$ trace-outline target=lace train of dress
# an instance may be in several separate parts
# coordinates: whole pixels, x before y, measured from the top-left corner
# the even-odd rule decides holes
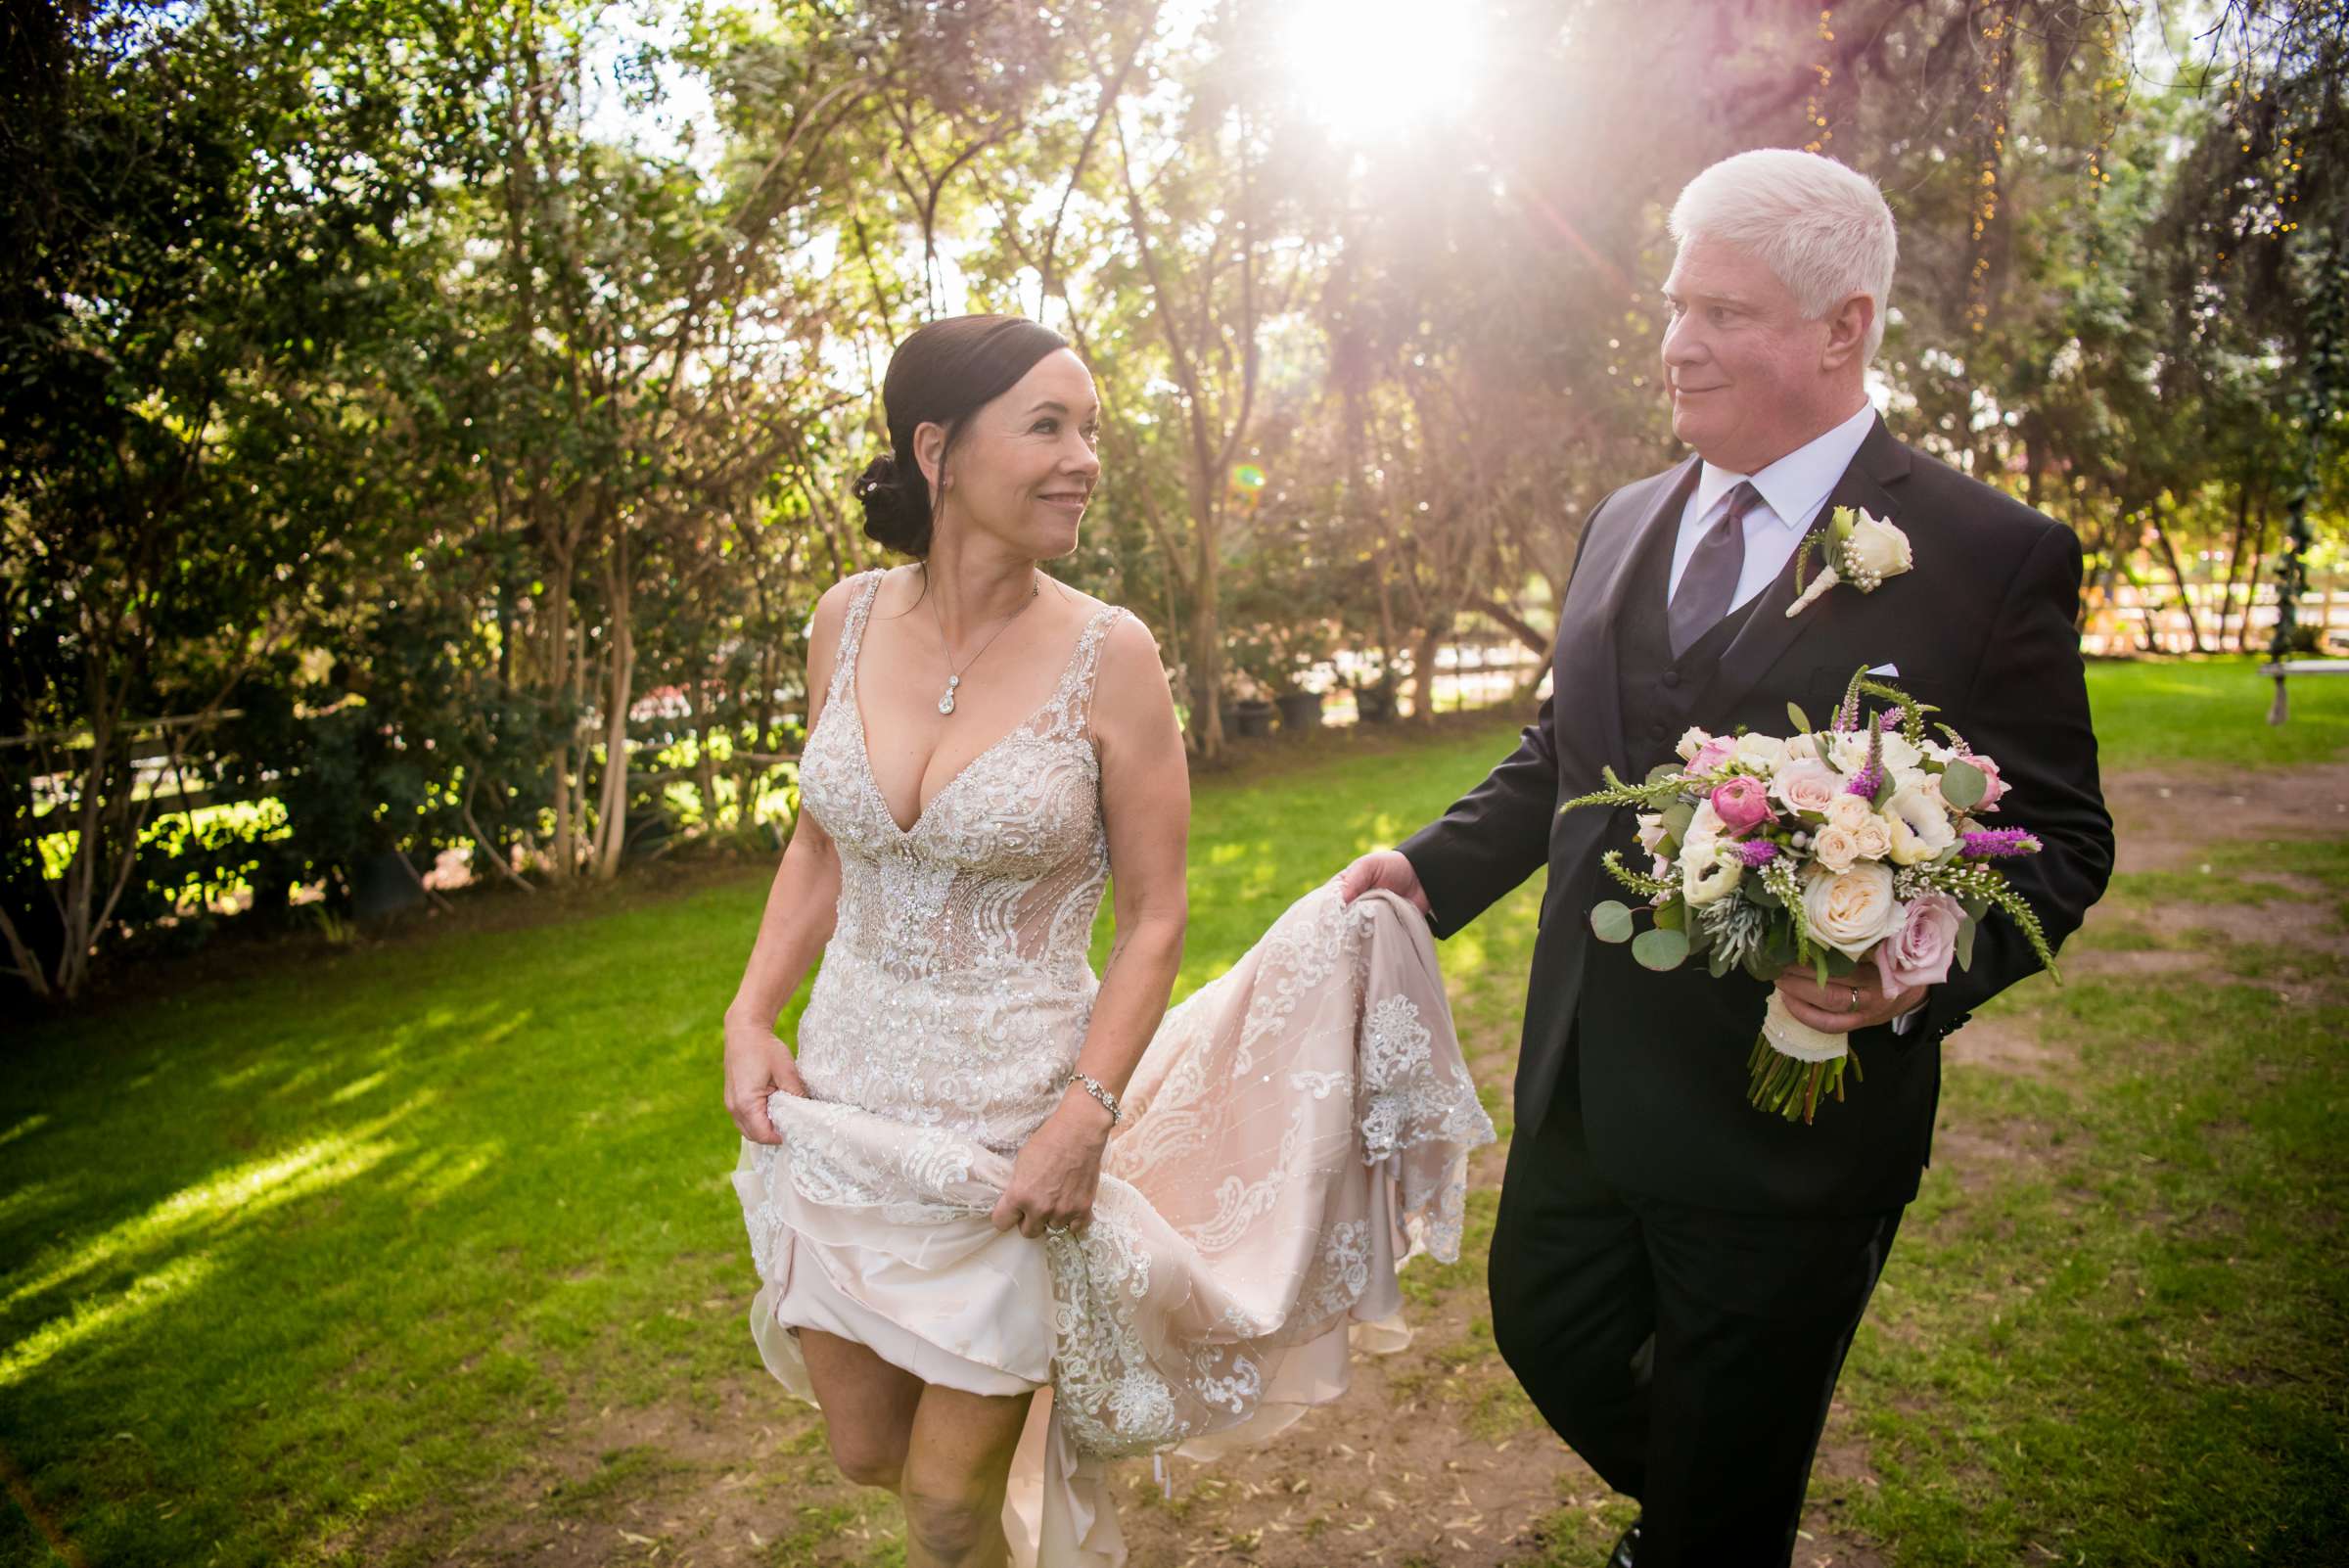
[[[1342,906],[1333,881],[1295,902],[1235,967],[1167,1013],[1128,1086],[1089,1223],[1035,1240],[989,1224],[1019,1145],[1051,1109],[1082,1038],[1094,989],[1084,947],[1107,866],[1085,715],[1105,612],[1095,617],[1046,709],[952,779],[907,830],[896,825],[871,779],[855,699],[855,654],[879,575],[852,603],[830,701],[804,759],[804,797],[842,852],[841,913],[802,1027],[798,1050],[809,1097],[772,1096],[779,1145],[745,1144],[734,1177],[761,1282],[750,1318],[765,1364],[791,1392],[812,1397],[794,1330],[810,1326],[856,1341],[927,1381],[990,1395],[1039,1389],[1013,1468],[1004,1525],[1022,1568],[1112,1568],[1126,1559],[1104,1469],[1110,1457],[1170,1451],[1201,1458],[1263,1440],[1346,1388],[1349,1344],[1385,1351],[1405,1342],[1396,1271],[1416,1252],[1457,1257],[1469,1150],[1495,1135],[1461,1060],[1428,932],[1416,911],[1382,892]]]

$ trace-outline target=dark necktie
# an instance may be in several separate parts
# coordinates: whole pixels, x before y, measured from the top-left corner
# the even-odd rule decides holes
[[[1689,559],[1669,606],[1669,633],[1673,657],[1677,660],[1730,610],[1745,560],[1744,518],[1762,499],[1751,482],[1740,482],[1731,493],[1726,516],[1702,536]]]

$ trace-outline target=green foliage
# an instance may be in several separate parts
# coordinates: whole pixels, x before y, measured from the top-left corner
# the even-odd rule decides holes
[[[2197,645],[2245,644],[2254,560],[2298,576],[2336,542],[2348,457],[2335,438],[2344,201],[2337,7],[2236,6],[2193,39],[2077,5],[1902,3],[1862,26],[1721,25],[1716,5],[1468,6],[1445,24],[1477,44],[1455,121],[1366,139],[1326,122],[1283,7],[697,6],[653,37],[585,3],[470,10],[232,4],[44,9],[24,28],[0,215],[23,240],[0,257],[0,740],[12,808],[0,853],[0,914],[55,989],[79,990],[93,951],[242,884],[268,909],[372,844],[421,856],[477,836],[557,877],[599,875],[678,833],[761,843],[787,822],[805,714],[806,624],[818,592],[877,558],[848,485],[884,438],[872,393],[892,344],[952,302],[1035,313],[1070,335],[1103,391],[1106,481],[1065,576],[1149,619],[1203,752],[1227,668],[1279,691],[1345,652],[1344,678],[1431,716],[1440,649],[1496,633],[1543,650],[1591,505],[1677,455],[1658,383],[1668,196],[1712,160],[1753,145],[1819,145],[1890,191],[1905,235],[1897,312],[1878,362],[1896,432],[2073,526],[2088,551],[2090,621],[2112,636],[2111,590],[2230,574],[2218,627],[2192,610]],[[1655,79],[1705,113],[1656,117]],[[243,841],[210,803],[270,819]],[[194,807],[152,791],[158,772],[184,775]],[[2318,721],[2253,746],[2322,744]]]

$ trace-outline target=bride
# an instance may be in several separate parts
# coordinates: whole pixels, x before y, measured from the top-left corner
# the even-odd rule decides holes
[[[1072,554],[1100,468],[1092,379],[1057,334],[1021,317],[966,316],[923,327],[894,355],[883,391],[892,446],[857,482],[869,535],[914,562],[848,578],[821,596],[811,630],[802,808],[725,1026],[726,1106],[746,1140],[735,1177],[761,1284],[750,1319],[766,1365],[789,1390],[819,1405],[841,1471],[903,1499],[909,1563],[1108,1568],[1126,1557],[1103,1470],[1111,1456],[1174,1451],[1202,1456],[1262,1439],[1346,1387],[1348,1347],[1401,1344],[1396,1269],[1416,1251],[1457,1255],[1466,1151],[1494,1136],[1459,1055],[1424,921],[1390,894],[1342,906],[1328,885],[1293,905],[1231,971],[1167,1012],[1183,941],[1188,791],[1181,738],[1153,638],[1135,618],[1044,576],[1036,563]],[[795,1054],[773,1032],[778,1013],[821,955]],[[1106,882],[1114,886],[1115,943],[1096,982],[1087,944]]]

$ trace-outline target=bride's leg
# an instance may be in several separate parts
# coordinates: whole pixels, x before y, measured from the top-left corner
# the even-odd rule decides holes
[[[837,1467],[853,1483],[893,1491],[901,1486],[916,1412],[925,1385],[911,1373],[890,1363],[861,1344],[809,1328],[802,1328],[798,1338],[817,1401],[825,1416],[829,1446]]]
[[[1001,1519],[1008,1472],[1034,1395],[983,1396],[933,1385],[925,1388],[914,1418],[912,1442],[905,1465],[903,1499],[907,1520],[907,1568],[1000,1568],[1008,1556]]]

